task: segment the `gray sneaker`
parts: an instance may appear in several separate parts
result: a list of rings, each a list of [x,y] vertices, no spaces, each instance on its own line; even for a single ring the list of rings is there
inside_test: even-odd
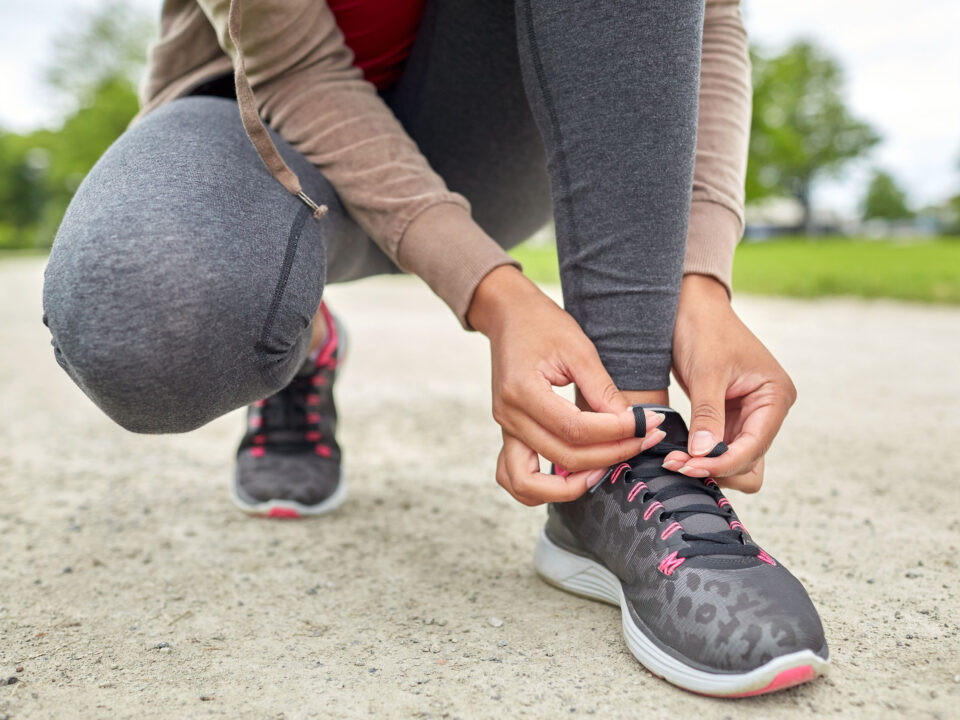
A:
[[[710,696],[743,697],[771,692],[808,681],[828,670],[829,654],[820,619],[802,584],[783,566],[754,542],[713,479],[698,480],[665,470],[661,464],[668,451],[686,448],[688,428],[672,408],[643,406],[667,416],[659,428],[668,433],[662,442],[628,461],[610,468],[602,481],[576,501],[548,506],[548,519],[535,551],[535,568],[547,582],[570,592],[620,606],[625,640],[634,656],[653,674],[685,689]],[[725,452],[721,443],[712,454]]]
[[[346,483],[341,466],[341,450],[335,438],[337,415],[333,393],[333,383],[345,353],[345,335],[342,326],[322,303],[321,307],[330,333],[315,358],[308,361],[287,387],[275,394],[248,407],[247,430],[239,446],[231,496],[235,504],[247,513],[278,518],[295,518],[326,513],[338,507],[346,497]]]

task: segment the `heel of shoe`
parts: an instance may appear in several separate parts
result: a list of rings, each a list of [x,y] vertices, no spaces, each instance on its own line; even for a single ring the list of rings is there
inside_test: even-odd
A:
[[[611,572],[592,560],[565,550],[551,541],[544,531],[542,531],[535,550],[534,565],[537,573],[548,583],[573,594],[619,606],[621,597],[621,590],[619,581]]]

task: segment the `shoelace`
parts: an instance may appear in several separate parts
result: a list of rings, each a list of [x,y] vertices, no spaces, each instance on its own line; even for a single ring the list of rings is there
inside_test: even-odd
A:
[[[671,521],[661,533],[661,538],[665,539],[678,532],[687,546],[671,554],[660,563],[660,570],[669,575],[687,559],[700,556],[728,555],[755,557],[771,565],[775,564],[772,558],[755,544],[747,541],[743,526],[734,516],[731,504],[723,495],[713,478],[704,479],[701,484],[686,483],[666,486],[656,491],[650,489],[643,480],[671,476],[688,478],[680,473],[663,468],[658,462],[633,466],[625,462],[611,468],[604,480],[613,483],[622,478],[625,485],[633,485],[627,499],[632,502],[639,497],[640,502],[648,505],[643,518],[648,521],[657,510],[661,511],[660,519]],[[707,533],[694,533],[683,530],[682,520],[696,514],[705,514],[720,517],[730,526],[729,530]],[[662,504],[669,499],[698,493],[710,498],[710,503],[689,504],[669,511]],[[685,446],[664,441],[643,452],[639,458],[660,458],[676,450],[687,452]],[[726,445],[719,444],[707,456],[714,457],[726,452]]]
[[[259,433],[268,436],[273,432],[297,432],[312,429],[320,420],[319,415],[309,409],[311,395],[315,392],[312,380],[313,375],[296,376],[285,388],[270,397],[266,398],[261,409],[263,422]]]

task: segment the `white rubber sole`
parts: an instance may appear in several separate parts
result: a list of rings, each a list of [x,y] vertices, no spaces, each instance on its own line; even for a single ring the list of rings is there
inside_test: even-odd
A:
[[[277,518],[289,518],[310,517],[326,514],[338,508],[347,498],[347,479],[341,467],[339,482],[335,491],[325,500],[315,505],[304,505],[295,501],[278,499],[260,503],[252,504],[247,502],[240,497],[237,491],[237,481],[235,476],[230,484],[230,497],[233,503],[244,512],[250,515]]]
[[[737,674],[708,672],[687,665],[658,647],[635,623],[628,609],[621,583],[615,575],[595,561],[564,550],[555,544],[542,532],[535,551],[534,564],[539,575],[550,584],[571,593],[617,606],[621,609],[623,633],[627,646],[638,661],[653,674],[689,691],[706,695],[722,697],[743,697],[762,694],[786,688],[811,680],[827,671],[830,662],[807,650],[778,657],[750,672]]]

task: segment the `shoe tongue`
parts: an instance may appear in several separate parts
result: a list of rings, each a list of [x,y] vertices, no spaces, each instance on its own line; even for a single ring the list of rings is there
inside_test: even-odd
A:
[[[686,446],[688,439],[688,429],[681,415],[676,411],[669,407],[651,404],[644,404],[639,407],[664,414],[665,420],[658,426],[657,430],[663,430],[666,434],[664,441],[671,444]]]
[[[689,487],[691,492],[661,501],[667,511],[680,510],[691,506],[715,503],[712,496],[705,492],[701,480],[673,474],[666,474],[658,477],[647,479],[646,483],[652,492],[656,492],[668,487],[679,485]],[[681,415],[670,407],[644,404],[643,408],[665,414],[665,419],[658,428],[667,433],[663,442],[686,447],[688,439],[688,429]],[[698,513],[684,517],[680,522],[684,529],[692,533],[708,533],[719,532],[730,529],[726,521],[721,517],[704,513]],[[645,463],[662,463],[662,457],[642,454],[635,459]]]

